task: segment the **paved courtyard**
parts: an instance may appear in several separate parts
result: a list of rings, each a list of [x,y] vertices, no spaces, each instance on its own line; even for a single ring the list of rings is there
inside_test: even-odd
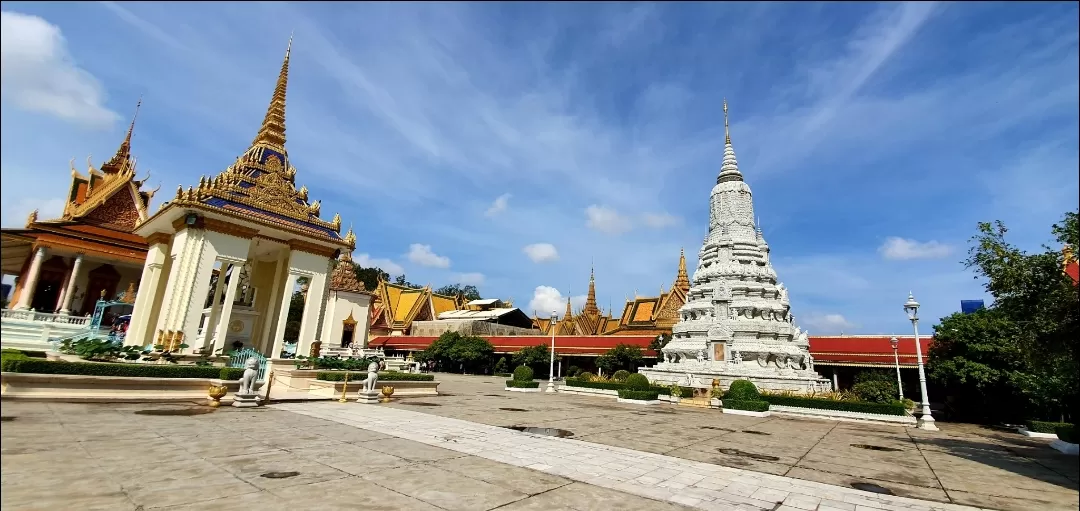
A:
[[[756,419],[685,407],[634,407],[599,397],[504,392],[500,379],[439,375],[445,396],[403,399],[388,405],[341,404],[334,402],[290,403],[250,410],[172,405],[3,403],[2,450],[2,509],[44,509],[255,509],[558,510],[625,509],[657,510],[698,509],[857,511],[876,509],[961,509],[955,504],[1011,510],[1077,509],[1077,458],[1057,454],[1041,441],[971,426],[942,424],[943,432],[932,434],[896,427],[774,418]],[[574,435],[568,439],[526,435],[499,426],[560,428]],[[882,485],[898,498],[853,490],[852,482]],[[146,415],[176,408],[208,412],[190,416]]]

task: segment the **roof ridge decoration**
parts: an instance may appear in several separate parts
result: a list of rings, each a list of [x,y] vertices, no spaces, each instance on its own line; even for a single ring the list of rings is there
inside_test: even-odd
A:
[[[291,35],[271,100],[260,128],[251,145],[234,163],[214,177],[201,177],[197,187],[179,188],[173,202],[182,205],[200,205],[229,210],[238,210],[240,214],[278,223],[298,224],[306,230],[314,230],[324,237],[340,242],[341,217],[336,214],[330,222],[320,218],[321,204],[318,200],[309,203],[307,186],[295,187],[296,168],[292,166],[286,149],[285,122],[286,99],[292,40]]]
[[[688,275],[684,248],[680,248],[680,255],[677,276],[672,289],[680,289],[684,294],[688,292],[690,288],[690,283]]]
[[[350,257],[345,252],[339,259],[329,280],[329,289],[333,291],[341,291],[357,293],[366,291],[365,284],[357,279],[355,272],[355,265]]]
[[[594,266],[591,266],[590,273],[590,278],[587,295],[587,299],[582,311],[583,314],[590,315],[599,315],[600,313],[596,300],[595,279],[595,271]]]
[[[723,101],[724,124],[725,134],[725,141],[724,156],[722,162],[721,171],[717,178],[717,183],[729,181],[742,181],[743,177],[738,168],[738,164],[733,147],[731,142],[727,102],[725,97]]]

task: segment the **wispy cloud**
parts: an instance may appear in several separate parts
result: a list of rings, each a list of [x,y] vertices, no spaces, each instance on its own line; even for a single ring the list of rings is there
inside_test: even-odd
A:
[[[504,212],[507,208],[511,194],[507,193],[497,197],[489,208],[485,212],[485,216],[492,217]]]
[[[618,235],[628,231],[633,227],[630,219],[624,216],[614,209],[606,206],[590,205],[585,209],[586,221],[586,225],[591,229],[607,234],[614,235]]]
[[[857,328],[857,325],[849,321],[842,314],[829,313],[831,314],[811,314],[804,318],[800,318],[799,322],[807,327],[808,331],[819,335],[823,335],[843,333],[851,333],[852,328]]]
[[[891,260],[934,259],[946,257],[953,253],[953,248],[946,244],[935,241],[920,242],[915,240],[892,236],[887,238],[878,250],[883,258]]]
[[[422,266],[438,268],[449,268],[451,263],[449,258],[445,256],[441,256],[434,253],[430,245],[416,243],[412,243],[409,248],[409,252],[405,255],[409,261]]]
[[[560,257],[555,246],[549,243],[535,243],[524,246],[522,250],[534,263],[540,263],[557,261]]]
[[[481,273],[475,272],[469,272],[467,273],[459,273],[454,280],[458,283],[465,285],[483,286],[486,277]]]

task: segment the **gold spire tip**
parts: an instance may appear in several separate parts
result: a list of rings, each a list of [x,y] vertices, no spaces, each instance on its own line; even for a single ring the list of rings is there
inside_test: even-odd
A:
[[[725,131],[725,144],[729,144],[731,143],[729,123],[728,109],[728,105],[725,97],[723,100],[724,125]]]

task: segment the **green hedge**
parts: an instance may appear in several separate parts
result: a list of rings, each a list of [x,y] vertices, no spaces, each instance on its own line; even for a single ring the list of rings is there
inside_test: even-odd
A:
[[[173,378],[185,378],[190,379],[199,378],[237,380],[243,375],[244,368],[225,368],[210,366],[182,365],[172,364],[166,365],[125,363],[101,363],[50,361],[29,358],[21,359],[5,356],[0,368],[4,372],[69,375],[130,377]]]
[[[618,397],[622,399],[627,399],[647,401],[652,401],[658,399],[659,392],[654,389],[639,390],[625,389],[620,389],[618,392]]]
[[[434,375],[430,374],[424,374],[408,373],[393,371],[378,372],[378,381],[434,381]],[[316,372],[316,380],[332,381],[336,382],[345,380],[346,373],[350,381],[362,380],[367,378],[367,373],[340,371]]]
[[[731,384],[728,390],[724,395],[724,399],[730,399],[742,401],[758,401],[760,398],[760,393],[754,384],[748,380],[734,380]]]
[[[33,358],[44,359],[48,357],[44,351],[28,351],[9,348],[0,349],[0,355],[5,356],[21,356],[27,358]]]
[[[1052,422],[1030,420],[1026,422],[1026,428],[1028,431],[1041,433],[1054,434],[1059,427],[1072,427],[1074,424],[1061,422]]]
[[[604,381],[589,381],[576,378],[566,378],[564,382],[565,386],[573,387],[590,388],[608,390],[622,390],[626,388],[624,384],[616,382]],[[655,390],[661,395],[670,395],[670,388],[655,386],[649,390]]]
[[[786,406],[841,411],[900,416],[907,415],[907,410],[902,404],[894,403],[875,403],[852,401],[842,401],[798,396],[776,395],[763,395],[759,398],[775,406]],[[725,399],[724,403],[725,407],[729,401]]]
[[[725,399],[722,402],[723,408],[756,412],[764,412],[770,410],[770,404],[768,401],[754,400],[747,400]]]
[[[511,379],[505,381],[506,387],[517,388],[539,388],[539,382],[535,381],[524,381]]]
[[[493,374],[495,377],[510,378],[513,376],[512,373],[504,373],[498,372]]]
[[[1056,427],[1055,431],[1059,439],[1065,442],[1074,444],[1078,443],[1075,433],[1075,427],[1071,424],[1067,424]]]

